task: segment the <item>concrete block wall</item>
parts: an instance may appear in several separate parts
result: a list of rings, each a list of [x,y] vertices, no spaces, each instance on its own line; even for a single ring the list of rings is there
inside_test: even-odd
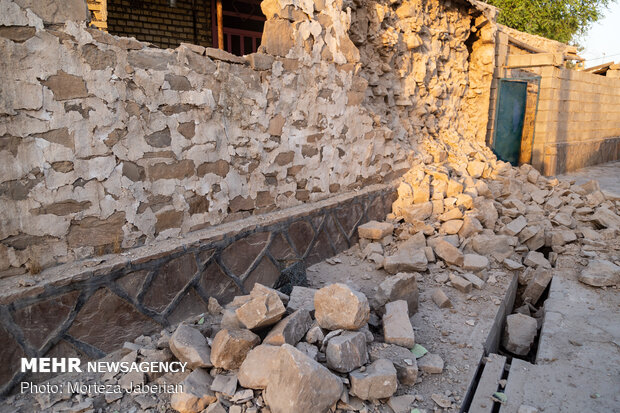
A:
[[[620,123],[620,80],[585,72],[553,67],[546,67],[541,70],[542,77],[539,106],[534,143],[534,166],[550,175],[571,171],[582,167],[619,159]]]
[[[619,79],[563,68],[560,60],[561,44],[541,42],[540,38],[523,33],[517,36],[520,42],[533,41],[533,48],[546,47],[549,53],[535,53],[524,48],[522,43],[518,45],[511,43],[510,39],[517,35],[514,30],[501,27],[497,34],[495,48],[497,62],[491,89],[491,99],[487,132],[487,144],[492,146],[494,137],[495,115],[497,103],[499,79],[540,76],[539,101],[534,128],[524,127],[521,162],[529,162],[540,171],[548,175],[553,175],[620,158],[618,142],[620,138],[620,84]],[[528,102],[526,110],[526,122],[536,112],[535,99],[530,99],[537,91],[533,82],[528,88]],[[530,66],[520,68],[516,66]]]

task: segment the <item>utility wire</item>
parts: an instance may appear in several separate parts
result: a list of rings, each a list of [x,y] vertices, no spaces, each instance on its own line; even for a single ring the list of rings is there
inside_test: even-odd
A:
[[[586,61],[598,60],[602,59],[606,59],[611,57],[620,56],[620,53],[616,53],[616,54],[609,55],[605,55],[600,57],[590,59],[586,59]]]

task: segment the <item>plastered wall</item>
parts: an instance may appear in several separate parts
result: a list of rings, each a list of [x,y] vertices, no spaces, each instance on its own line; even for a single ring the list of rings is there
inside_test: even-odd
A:
[[[225,222],[319,200],[381,182],[387,183],[404,173],[421,148],[431,142],[457,144],[461,140],[475,140],[486,127],[485,109],[494,61],[485,51],[492,44],[494,24],[485,24],[481,10],[466,2],[432,0],[424,2],[265,0],[261,6],[267,19],[260,53],[242,58],[194,45],[183,45],[173,50],[154,49],[133,39],[112,36],[96,29],[87,29],[79,16],[86,16],[86,5],[75,0],[74,9],[59,9],[53,0],[29,4],[27,0],[0,0],[0,47],[5,57],[0,63],[0,265],[0,277],[12,276],[91,256],[119,252]]]

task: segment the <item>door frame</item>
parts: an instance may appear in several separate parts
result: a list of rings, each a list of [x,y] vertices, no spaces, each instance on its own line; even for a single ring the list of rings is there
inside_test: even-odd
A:
[[[540,97],[540,89],[542,76],[536,75],[532,75],[528,76],[519,77],[521,76],[506,77],[498,79],[497,96],[495,105],[493,134],[493,138],[491,147],[494,152],[497,139],[498,123],[501,92],[501,84],[504,82],[519,82],[536,83],[537,87],[536,107],[535,109],[532,142],[532,149],[528,163],[531,164],[532,162],[534,150],[536,134],[536,123]],[[526,106],[527,104],[527,88],[526,90]],[[527,110],[527,105],[524,109]],[[524,138],[521,135],[521,140]]]
[[[240,47],[244,50],[244,39],[251,39],[252,43],[252,52],[256,52],[258,47],[257,42],[262,39],[262,32],[258,32],[254,31],[228,27],[224,25],[223,29],[224,33],[225,42],[224,50],[232,53],[232,46],[231,44],[232,36],[240,36]],[[217,29],[216,4],[216,0],[210,0],[211,6],[211,19],[212,43],[214,48],[218,48]],[[240,13],[223,10],[223,16],[234,16],[250,20],[256,20],[266,22],[266,18],[261,11],[261,15],[253,15],[244,13]],[[247,3],[256,3],[260,11],[260,6],[261,0],[246,0]]]

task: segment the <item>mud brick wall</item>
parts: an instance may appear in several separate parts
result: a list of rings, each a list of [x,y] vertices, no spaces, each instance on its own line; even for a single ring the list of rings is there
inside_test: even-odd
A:
[[[148,42],[160,48],[176,48],[182,43],[191,43],[208,47],[212,46],[211,5],[210,0],[176,0],[176,7],[170,7],[170,0],[107,0],[108,14],[108,32],[115,35],[133,37],[141,41]]]
[[[357,195],[324,201],[313,208],[299,206],[290,214],[271,213],[260,222],[253,217],[231,224],[219,231],[205,230],[183,241],[156,249],[144,247],[135,251],[131,259],[119,257],[113,262],[96,265],[68,265],[59,268],[42,283],[25,289],[16,284],[3,284],[0,299],[0,394],[25,377],[17,373],[19,357],[80,357],[84,360],[97,359],[120,347],[124,342],[207,311],[208,297],[214,297],[224,304],[235,296],[248,293],[256,282],[272,287],[284,272],[314,264],[349,248],[358,242],[357,227],[370,220],[384,219],[396,195],[393,187],[376,186]]]
[[[492,63],[475,63],[467,47],[488,42],[482,11],[467,2],[441,1],[416,2],[266,1],[261,4],[267,19],[260,53],[242,59],[216,50],[187,45],[168,51],[84,27],[85,1],[80,10],[57,8],[54,0],[0,0],[5,13],[0,18],[0,46],[5,57],[0,63],[0,218],[0,277],[14,276],[93,256],[122,251],[230,221],[328,198],[401,176],[426,146],[460,145],[477,137],[480,108],[472,106]],[[45,19],[24,8],[33,6]]]

